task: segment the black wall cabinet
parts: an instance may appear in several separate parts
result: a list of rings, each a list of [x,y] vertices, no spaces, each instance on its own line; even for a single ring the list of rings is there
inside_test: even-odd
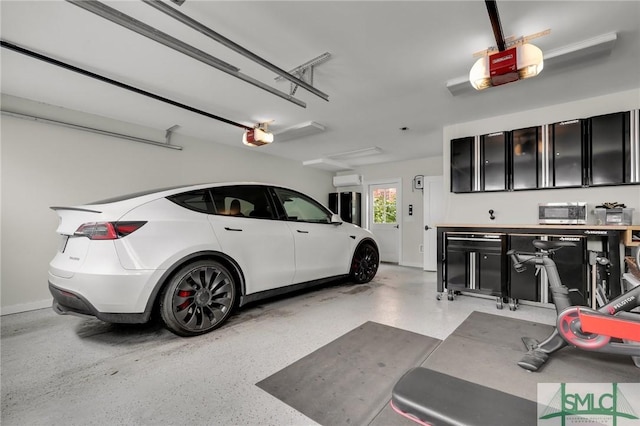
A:
[[[476,137],[468,137],[451,140],[451,191],[457,193],[484,191],[505,191],[508,187],[507,177],[509,136],[509,132],[499,132]]]
[[[451,192],[459,193],[470,192],[473,190],[474,160],[474,137],[457,138],[451,141]]]
[[[602,185],[621,184],[630,181],[630,135],[629,128],[630,112],[622,112],[589,118],[590,130],[590,157],[589,161],[591,185]]]
[[[584,160],[586,125],[586,120],[571,120],[550,125],[551,149],[552,154],[551,183],[553,187],[577,187],[581,186],[585,183],[586,169]]]
[[[541,158],[542,126],[512,130],[512,147],[511,151],[512,173],[512,189],[516,190],[527,189],[534,189],[540,187],[541,183]]]
[[[499,132],[481,136],[481,190],[486,191],[505,191],[508,187],[507,176],[508,156],[507,156],[509,141],[509,132]]]
[[[451,193],[541,189],[630,184],[640,184],[640,111],[635,110],[579,119],[479,136],[451,139]]]

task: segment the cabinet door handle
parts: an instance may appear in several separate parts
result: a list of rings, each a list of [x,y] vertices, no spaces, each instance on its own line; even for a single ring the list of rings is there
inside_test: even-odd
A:
[[[299,233],[308,234],[309,232],[310,231],[299,230],[298,228],[297,232]]]
[[[224,229],[228,231],[233,231],[240,232],[244,230],[237,228],[235,228],[225,227]]]

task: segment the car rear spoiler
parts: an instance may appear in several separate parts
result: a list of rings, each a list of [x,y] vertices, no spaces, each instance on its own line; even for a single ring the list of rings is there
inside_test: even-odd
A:
[[[83,208],[77,207],[66,207],[56,206],[52,206],[49,208],[55,211],[62,210],[77,211],[93,213],[103,213],[100,211]]]

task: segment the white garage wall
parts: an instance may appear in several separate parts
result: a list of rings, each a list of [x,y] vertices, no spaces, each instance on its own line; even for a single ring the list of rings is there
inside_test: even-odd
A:
[[[142,190],[185,184],[221,181],[257,181],[286,185],[305,192],[326,204],[327,194],[333,190],[331,173],[305,167],[300,163],[264,154],[260,152],[175,135],[171,143],[185,147],[182,151],[173,150],[49,124],[2,115],[1,120],[1,205],[0,290],[2,314],[22,311],[49,306],[51,299],[47,284],[47,269],[57,247],[58,238],[55,232],[58,221],[57,216],[49,207],[55,205],[75,205]],[[132,127],[123,123],[121,127]],[[92,116],[94,122],[100,119]]]
[[[423,242],[423,191],[413,189],[413,180],[416,175],[431,176],[442,176],[442,157],[432,157],[398,162],[388,163],[381,165],[361,166],[350,172],[341,172],[340,175],[349,174],[359,174],[363,176],[363,186],[340,188],[340,191],[354,191],[362,193],[363,224],[366,223],[365,213],[368,182],[380,182],[386,179],[393,179],[400,178],[402,182],[402,215],[400,226],[402,237],[401,257],[399,264],[405,266],[418,267],[423,268],[423,254],[419,249]],[[413,205],[413,215],[408,217],[408,208],[409,204]],[[429,143],[440,143],[439,139]]]
[[[635,208],[634,223],[640,224],[640,185],[585,188],[521,191],[498,193],[453,194],[449,192],[450,184],[450,140],[456,138],[509,130],[610,113],[640,108],[640,89],[637,89],[594,98],[517,113],[448,126],[443,129],[443,138],[444,152],[443,161],[445,192],[445,221],[449,224],[537,224],[537,204],[543,202],[565,202],[584,201],[592,208],[605,202],[621,202],[631,208]],[[495,210],[496,219],[491,221],[487,212],[491,209]]]
[[[378,165],[357,167],[355,171],[343,172],[338,174],[362,174],[365,181],[375,181],[401,177],[403,184],[403,209],[405,213],[402,225],[402,256],[399,264],[410,266],[422,266],[422,255],[417,248],[422,244],[423,216],[422,191],[412,191],[412,180],[415,175],[435,176],[444,175],[444,224],[537,224],[537,206],[538,202],[585,201],[591,207],[607,202],[622,202],[635,209],[634,224],[640,224],[640,185],[593,188],[574,188],[493,193],[455,194],[449,192],[450,184],[450,171],[449,160],[451,139],[556,122],[566,120],[640,108],[640,89],[637,89],[560,105],[447,126],[442,129],[443,157],[428,158]],[[366,197],[366,186],[341,188],[341,191],[360,191]],[[408,204],[414,205],[414,218],[405,217]],[[491,221],[487,212],[492,208],[497,219]]]

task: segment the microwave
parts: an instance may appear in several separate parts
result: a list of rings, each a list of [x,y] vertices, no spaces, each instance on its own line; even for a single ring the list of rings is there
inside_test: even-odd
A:
[[[587,223],[587,204],[584,202],[559,202],[555,203],[540,203],[538,206],[538,214],[539,224],[578,225],[583,225]]]

